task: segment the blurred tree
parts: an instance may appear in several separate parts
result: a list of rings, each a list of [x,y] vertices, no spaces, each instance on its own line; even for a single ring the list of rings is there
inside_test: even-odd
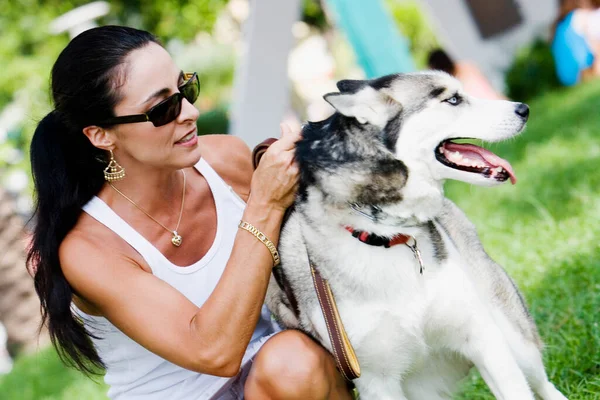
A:
[[[68,35],[51,36],[47,28],[53,19],[76,7],[89,3],[87,0],[22,0],[18,2],[4,2],[0,16],[0,61],[3,71],[0,75],[0,109],[11,100],[14,93],[32,79],[39,83],[38,76],[47,81],[51,66],[60,51],[68,42]],[[218,12],[226,5],[226,0],[164,0],[159,2],[147,0],[112,0],[110,14],[99,21],[105,23],[124,24],[147,30],[155,34],[165,42],[173,38],[189,42],[198,32],[210,30],[215,22]]]
[[[111,0],[111,17],[116,19],[119,23],[141,28],[150,31],[165,41],[175,37],[184,41],[190,41],[199,31],[210,31],[215,23],[218,13],[226,4],[228,0],[163,0],[159,1],[151,0],[123,0],[117,1]],[[87,3],[85,0],[79,3]]]
[[[51,66],[61,50],[69,40],[66,34],[53,37],[48,31],[49,23],[55,18],[76,7],[89,3],[87,0],[22,0],[18,2],[4,1],[0,18],[0,62],[3,72],[0,76],[0,110],[10,101],[14,93],[25,86],[30,86],[47,89],[48,78]],[[163,0],[159,2],[148,0],[110,0],[111,10],[109,15],[101,19],[101,23],[123,24],[147,30],[159,36],[165,43],[174,37],[189,42],[199,31],[208,31],[212,28],[218,13],[226,5],[226,0]]]
[[[304,0],[303,3],[302,20],[309,25],[323,31],[329,27],[329,25],[321,4],[321,0]]]
[[[505,81],[507,89],[507,95],[512,99],[516,101],[525,101],[556,88],[560,86],[556,73],[554,61],[549,43],[543,39],[539,38],[519,50],[512,63],[505,75]]]
[[[410,49],[417,68],[420,69],[426,68],[427,64],[427,59],[429,52],[439,46],[438,42],[431,24],[426,17],[426,16],[418,2],[414,0],[385,0],[388,9],[402,32],[410,43]]]

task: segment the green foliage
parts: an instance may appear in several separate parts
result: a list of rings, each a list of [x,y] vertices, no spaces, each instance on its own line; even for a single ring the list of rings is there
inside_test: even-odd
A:
[[[430,51],[440,47],[437,40],[431,24],[427,19],[418,2],[414,0],[385,0],[385,3],[401,31],[409,41],[411,54],[413,55],[416,67],[420,69],[426,68],[428,55]]]
[[[531,120],[525,133],[514,140],[492,145],[491,150],[511,162],[519,179],[516,187],[507,184],[494,188],[474,187],[458,182],[448,182],[446,192],[469,216],[477,227],[484,245],[489,254],[506,268],[523,292],[546,345],[544,356],[546,368],[552,382],[571,400],[600,400],[600,326],[597,319],[600,306],[600,230],[600,174],[598,170],[600,122],[597,106],[600,102],[600,81],[574,88],[562,89],[531,102]],[[18,359],[15,371],[0,380],[0,398],[8,400],[54,400],[101,399],[107,387],[97,385],[78,373],[67,370],[59,364],[53,352],[49,350],[38,355]],[[473,400],[494,399],[477,373],[472,373],[455,399]]]
[[[302,20],[308,24],[321,30],[327,29],[328,25],[326,16],[323,11],[321,4],[321,0],[303,0],[303,5]]]
[[[554,61],[549,44],[544,40],[538,38],[532,43],[519,51],[512,64],[506,73],[505,79],[508,97],[518,101],[524,101],[538,96],[550,90],[560,86],[556,73]]]
[[[228,132],[229,126],[229,116],[227,111],[225,107],[220,107],[208,111],[200,115],[196,123],[198,130],[198,135],[211,134],[223,134]]]
[[[0,376],[0,399],[8,400],[107,400],[106,393],[108,389],[102,381],[102,377],[94,378],[96,382],[77,371],[64,367],[53,349],[47,349],[33,356],[22,357],[17,360],[11,373],[5,376]]]
[[[217,14],[226,3],[226,0],[163,0],[159,1],[149,0],[123,0],[121,1],[110,1],[111,9],[114,9],[113,16],[118,22],[148,30],[166,41],[172,38],[176,38],[186,41],[192,40],[199,31],[210,31],[216,20]]]
[[[0,63],[3,67],[3,72],[0,76],[0,109],[13,99],[13,94],[23,87],[47,89],[50,70],[59,53],[69,41],[66,33],[54,37],[48,32],[50,21],[76,7],[89,3],[89,0],[22,0],[18,2],[4,2],[0,16],[1,37],[0,44]],[[192,40],[198,32],[210,30],[215,22],[217,13],[225,4],[227,0],[164,0],[160,2],[145,0],[110,1],[111,10],[109,15],[99,20],[102,24],[107,23],[124,24],[147,30],[159,36],[165,43],[174,38],[186,41]]]

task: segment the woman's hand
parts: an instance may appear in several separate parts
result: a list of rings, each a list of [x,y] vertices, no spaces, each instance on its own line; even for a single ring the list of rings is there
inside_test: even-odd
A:
[[[254,205],[283,212],[293,203],[297,187],[299,172],[298,167],[294,160],[295,148],[295,143],[301,139],[300,132],[293,132],[286,124],[281,124],[282,135],[280,139],[271,145],[261,158],[261,161],[252,177],[250,197],[247,205]]]

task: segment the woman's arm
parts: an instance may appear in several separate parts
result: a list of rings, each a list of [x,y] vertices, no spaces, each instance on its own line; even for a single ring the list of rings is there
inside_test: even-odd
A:
[[[259,317],[273,264],[271,254],[263,243],[244,230],[238,230],[231,256],[223,274],[212,294],[200,309],[178,291],[151,274],[142,270],[138,264],[123,252],[105,247],[82,232],[72,231],[61,245],[60,256],[63,272],[75,291],[128,336],[151,351],[166,359],[187,369],[214,375],[231,376],[236,374]],[[293,160],[293,151],[298,135],[286,130],[281,139],[267,151],[252,178],[251,193],[242,219],[254,225],[276,244],[285,210],[293,201],[298,172]]]

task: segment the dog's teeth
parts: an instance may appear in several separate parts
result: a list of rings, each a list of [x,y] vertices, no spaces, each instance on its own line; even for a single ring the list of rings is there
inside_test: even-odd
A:
[[[455,153],[450,153],[448,158],[453,161],[455,162],[459,162],[463,160],[463,156],[458,152],[453,152]]]

